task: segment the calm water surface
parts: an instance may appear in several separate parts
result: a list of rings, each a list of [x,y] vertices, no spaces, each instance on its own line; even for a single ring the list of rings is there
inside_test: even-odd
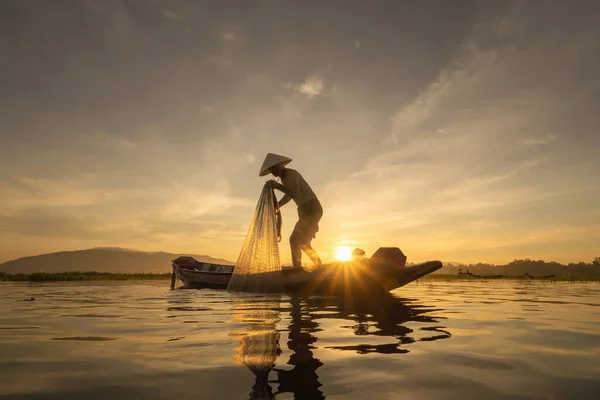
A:
[[[0,283],[0,399],[326,399],[600,399],[600,283],[554,283],[511,281],[414,283],[385,296],[362,299],[339,299],[311,297],[233,295],[219,290],[169,290],[169,281],[146,282],[52,283]]]

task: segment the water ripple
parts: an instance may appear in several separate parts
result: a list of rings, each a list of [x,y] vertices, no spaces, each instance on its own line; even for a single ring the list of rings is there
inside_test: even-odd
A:
[[[158,282],[34,284],[12,283],[0,285],[0,396],[1,400],[107,398],[182,399],[202,397],[217,399],[242,398],[349,398],[484,398],[489,399],[592,398],[600,391],[598,360],[600,356],[600,284],[537,284],[533,282],[432,282],[411,284],[389,295],[358,298],[305,297],[282,295],[234,295],[218,290],[168,290],[168,282]]]

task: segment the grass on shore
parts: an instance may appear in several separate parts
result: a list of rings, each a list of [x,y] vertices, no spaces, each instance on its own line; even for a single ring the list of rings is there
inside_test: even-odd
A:
[[[21,282],[25,281],[34,282],[48,282],[71,281],[110,281],[133,280],[163,280],[171,278],[171,272],[159,274],[155,273],[134,273],[130,274],[124,273],[92,272],[74,272],[52,273],[13,274],[7,274],[0,272],[0,281],[14,281]]]
[[[0,271],[0,281],[34,282],[87,281],[111,281],[134,280],[165,280],[171,278],[171,272],[165,273],[131,273],[83,272],[45,273],[19,274],[7,274]],[[435,274],[430,274],[416,280],[421,282],[430,281],[477,281],[500,280],[523,280],[552,281],[557,282],[561,281],[574,282],[600,282],[600,276],[573,276],[567,275],[548,277],[508,276],[496,277],[474,276],[466,276]]]
[[[563,281],[570,282],[600,282],[600,276],[581,276],[561,275],[557,275],[549,277],[535,276],[505,276],[497,277],[475,276],[462,276],[456,275],[434,274],[430,274],[419,279],[418,281],[478,281],[501,280],[520,280],[527,281],[531,280],[540,281],[550,281],[559,282]]]

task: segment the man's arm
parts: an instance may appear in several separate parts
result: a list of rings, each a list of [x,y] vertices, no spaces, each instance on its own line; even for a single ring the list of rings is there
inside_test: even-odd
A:
[[[287,188],[274,180],[271,180],[270,182],[273,188],[279,190],[284,193],[284,195],[278,203],[278,207],[280,208],[282,207],[290,201],[293,197],[293,193]]]
[[[292,197],[293,195],[293,193],[287,188],[281,184],[274,180],[271,180],[270,183],[273,188],[279,190],[285,194],[287,196]]]
[[[286,204],[292,199],[291,196],[290,196],[286,194],[282,198],[278,203],[278,208],[280,208],[282,207]]]

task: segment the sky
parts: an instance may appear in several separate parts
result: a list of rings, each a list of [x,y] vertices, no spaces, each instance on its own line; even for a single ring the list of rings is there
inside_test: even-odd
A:
[[[325,261],[334,259],[337,245],[360,247],[370,255],[380,246],[400,247],[411,262],[430,260],[505,263],[520,257],[562,262],[591,261],[600,254],[600,31],[598,2],[424,1],[114,1],[90,0],[53,2],[12,0],[0,2],[0,229],[0,261],[49,252],[113,246],[142,250],[209,255],[236,261],[266,178],[257,175],[267,152],[288,156],[319,197],[325,211],[314,246]],[[298,215],[291,202],[283,210],[282,262],[290,261],[288,238]]]

